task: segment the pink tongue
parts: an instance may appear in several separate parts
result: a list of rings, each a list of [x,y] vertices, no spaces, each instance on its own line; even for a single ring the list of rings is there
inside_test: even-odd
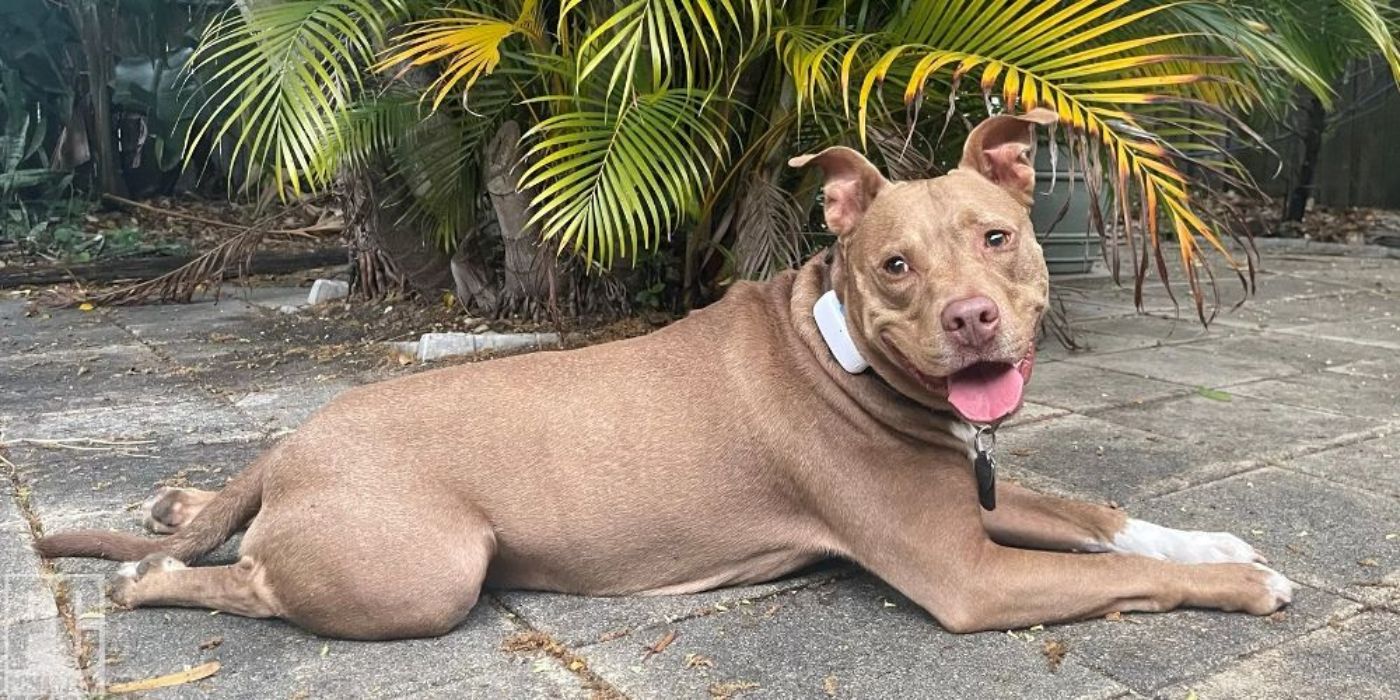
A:
[[[947,378],[948,400],[965,419],[974,423],[991,423],[1012,413],[1021,403],[1024,381],[1022,375],[1012,364],[979,364],[956,373]]]

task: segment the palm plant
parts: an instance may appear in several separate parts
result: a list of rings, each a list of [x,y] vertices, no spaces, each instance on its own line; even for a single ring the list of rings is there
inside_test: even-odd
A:
[[[1161,3],[1126,0],[590,0],[421,3],[410,0],[262,0],[241,2],[206,36],[196,61],[220,89],[203,107],[204,136],[237,134],[235,152],[266,168],[273,184],[286,193],[325,188],[376,166],[398,183],[399,220],[433,233],[439,248],[453,251],[459,291],[475,257],[495,254],[489,230],[523,255],[539,240],[538,257],[564,253],[575,270],[600,271],[667,247],[680,259],[683,301],[698,303],[735,276],[761,276],[790,265],[822,240],[802,236],[815,204],[810,185],[780,166],[788,154],[838,143],[862,145],[898,177],[928,175],[944,167],[959,133],[979,112],[1048,106],[1058,112],[1068,151],[1115,213],[1101,222],[1105,235],[1126,241],[1138,286],[1151,268],[1165,281],[1170,269],[1162,243],[1170,239],[1204,318],[1200,255],[1215,249],[1246,279],[1252,261],[1233,259],[1227,224],[1199,205],[1215,184],[1248,188],[1249,177],[1222,145],[1242,128],[1236,116],[1275,97],[1296,81],[1325,100],[1330,90],[1320,57],[1301,52],[1293,38],[1315,4],[1297,0]],[[1376,0],[1347,0],[1328,18],[1352,28],[1366,50],[1382,52],[1400,78],[1392,21]],[[510,125],[524,126],[519,148],[483,148]],[[517,187],[494,191],[482,173],[512,172]]]

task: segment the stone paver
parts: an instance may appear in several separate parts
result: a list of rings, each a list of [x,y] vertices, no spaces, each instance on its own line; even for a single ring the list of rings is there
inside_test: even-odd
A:
[[[1124,614],[1119,621],[1092,620],[1059,627],[1049,627],[1046,632],[1063,641],[1069,650],[1066,658],[1091,669],[1095,669],[1144,694],[1149,694],[1166,685],[1223,668],[1240,656],[1275,645],[1356,613],[1362,606],[1351,601],[1306,587],[1300,591],[1294,604],[1277,619],[1242,618],[1238,615],[1214,611],[1182,610],[1168,615]]]
[[[1360,602],[1376,604],[1386,600],[1395,587],[1386,583],[1400,578],[1400,537],[1386,537],[1400,532],[1400,500],[1347,487],[1334,487],[1321,479],[1286,470],[1266,468],[1180,491],[1134,507],[1134,514],[1157,522],[1203,530],[1231,530],[1255,546],[1275,566],[1295,580]]]
[[[1392,613],[1371,612],[1324,628],[1314,633],[1254,656],[1226,670],[1199,681],[1184,683],[1163,693],[1164,697],[1176,700],[1193,696],[1200,698],[1230,698],[1240,700],[1268,700],[1285,697],[1307,700],[1364,699],[1378,700],[1400,697],[1400,674],[1393,672],[1395,658],[1400,658],[1400,617]]]
[[[755,685],[743,697],[782,698],[823,697],[830,686],[837,697],[995,697],[1014,689],[1017,698],[1099,698],[1117,696],[1123,687],[1068,660],[1053,672],[1039,645],[1025,644],[1001,632],[957,637],[944,632],[923,611],[902,596],[866,575],[844,583],[803,590],[698,619],[679,628],[678,637],[663,653],[642,661],[643,645],[664,636],[660,629],[641,639],[624,638],[582,650],[591,663],[627,695],[640,698],[704,697],[722,688]],[[1055,635],[1039,633],[1044,640]]]
[[[47,573],[29,549],[32,523],[46,530],[83,526],[137,531],[134,507],[162,482],[214,488],[344,388],[418,369],[339,355],[327,331],[340,322],[314,312],[288,317],[280,309],[305,302],[305,288],[235,289],[220,303],[30,313],[16,300],[0,298],[0,431],[6,439],[64,439],[62,446],[22,441],[3,452],[15,469],[0,465],[0,568],[5,577],[0,695],[71,697],[100,692],[107,683],[162,675],[214,659],[222,664],[213,678],[149,694],[153,697],[583,697],[612,691],[635,698],[710,697],[920,698],[963,697],[1391,697],[1400,692],[1393,669],[1400,616],[1400,261],[1289,256],[1264,259],[1257,298],[1202,330],[1189,306],[1174,307],[1163,289],[1149,284],[1140,316],[1129,291],[1094,276],[1056,282],[1085,350],[1070,351],[1044,340],[1024,411],[1003,429],[999,450],[1006,476],[1055,493],[1120,503],[1134,515],[1178,527],[1232,531],[1251,542],[1301,586],[1293,605],[1274,619],[1191,610],[994,633],[951,636],[907,599],[848,564],[831,564],[776,582],[691,596],[592,598],[514,591],[491,591],[463,627],[440,639],[372,644],[321,640],[282,623],[184,609],[113,611],[101,599],[102,581],[114,568],[101,560],[63,561]],[[516,642],[518,633],[544,634],[567,653],[551,654]],[[208,558],[213,563],[237,559],[237,537]],[[1048,641],[1067,650],[1056,670],[1045,656]],[[665,651],[648,657],[643,648],[675,633]],[[1221,276],[1222,299],[1238,297],[1233,280]],[[141,444],[96,445],[79,439],[134,440]]]
[[[819,570],[755,586],[734,587],[686,596],[644,596],[599,598],[520,591],[500,591],[497,596],[507,608],[531,623],[536,628],[567,644],[584,645],[622,636],[634,636],[648,630],[686,619],[700,617],[756,604],[761,605],[781,593],[818,585],[849,574],[850,570],[842,567],[824,566]]]
[[[220,615],[211,617],[207,611],[170,609],[143,616],[124,613],[110,615],[106,631],[108,649],[117,654],[105,667],[108,683],[163,675],[212,660],[221,662],[219,674],[160,697],[393,697],[416,694],[458,697],[585,698],[587,694],[572,675],[555,662],[532,655],[503,653],[504,640],[521,631],[521,627],[485,599],[464,625],[444,637],[388,643],[372,643],[322,639],[285,624]]]
[[[1400,462],[1400,431],[1383,437],[1356,443],[1340,448],[1321,452],[1290,460],[1281,465],[1286,468],[1300,471],[1334,481],[1346,483],[1356,487],[1400,499],[1400,469],[1395,468]]]
[[[1122,407],[1099,413],[1098,417],[1108,422],[1193,442],[1209,451],[1209,459],[1214,461],[1241,460],[1251,457],[1276,456],[1327,444],[1341,436],[1358,435],[1381,429],[1385,424],[1383,419],[1345,416],[1333,413],[1280,404],[1227,392],[1222,396],[1213,398],[1199,394],[1152,404]]]

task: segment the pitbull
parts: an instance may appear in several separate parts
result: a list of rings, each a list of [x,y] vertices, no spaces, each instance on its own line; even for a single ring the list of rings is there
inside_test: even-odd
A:
[[[43,557],[97,557],[125,561],[110,594],[122,606],[192,606],[252,617],[280,617],[320,635],[363,640],[443,635],[467,618],[484,586],[605,596],[680,594],[768,581],[825,558],[846,558],[885,580],[954,633],[1016,628],[1127,611],[1166,611],[1183,605],[1267,615],[1290,601],[1293,587],[1246,543],[1229,534],[1174,530],[1127,517],[1115,508],[1042,495],[1010,483],[997,486],[995,509],[982,508],[973,464],[978,438],[1020,407],[1048,294],[1048,274],[1031,222],[1033,125],[1054,122],[1053,112],[992,116],[969,133],[958,168],[934,179],[892,183],[855,150],[839,147],[792,159],[793,167],[817,166],[824,175],[825,221],[837,238],[831,252],[764,283],[738,283],[718,302],[650,335],[569,351],[536,353],[426,372],[345,391],[217,492],[164,488],[147,504],[147,522],[160,539],[107,531],[58,532],[35,543]],[[187,566],[246,526],[238,562],[223,566]]]

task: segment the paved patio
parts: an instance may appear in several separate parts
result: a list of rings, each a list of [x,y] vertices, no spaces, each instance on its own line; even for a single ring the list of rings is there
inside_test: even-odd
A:
[[[310,696],[575,697],[617,694],[635,698],[1118,697],[1400,697],[1400,278],[1400,261],[1296,257],[1268,258],[1257,298],[1204,331],[1186,313],[1176,322],[1164,292],[1149,287],[1147,316],[1133,313],[1130,293],[1097,278],[1060,283],[1089,352],[1070,353],[1049,342],[1042,350],[1025,411],[1001,435],[999,454],[1008,475],[1053,492],[1115,502],[1139,516],[1178,527],[1233,530],[1301,586],[1291,607],[1271,619],[1189,610],[964,636],[948,635],[908,600],[868,576],[837,564],[772,584],[685,597],[605,600],[509,591],[490,594],[462,628],[441,639],[373,644],[321,640],[285,624],[189,610],[111,611],[101,599],[101,580],[114,568],[106,562],[64,561],[49,569],[29,549],[34,533],[83,525],[137,530],[134,510],[158,482],[216,486],[343,387],[412,371],[377,350],[335,342],[356,332],[307,311],[293,318],[274,311],[305,291],[261,288],[217,304],[59,312],[27,318],[19,301],[0,300],[0,429],[12,443],[0,465],[0,571],[5,575],[0,695],[87,695],[113,683],[160,676],[216,660],[221,668],[210,678],[150,693],[158,697],[306,697]],[[150,441],[141,445],[103,446],[71,441],[77,438]],[[18,442],[22,437],[70,440],[60,444]]]

